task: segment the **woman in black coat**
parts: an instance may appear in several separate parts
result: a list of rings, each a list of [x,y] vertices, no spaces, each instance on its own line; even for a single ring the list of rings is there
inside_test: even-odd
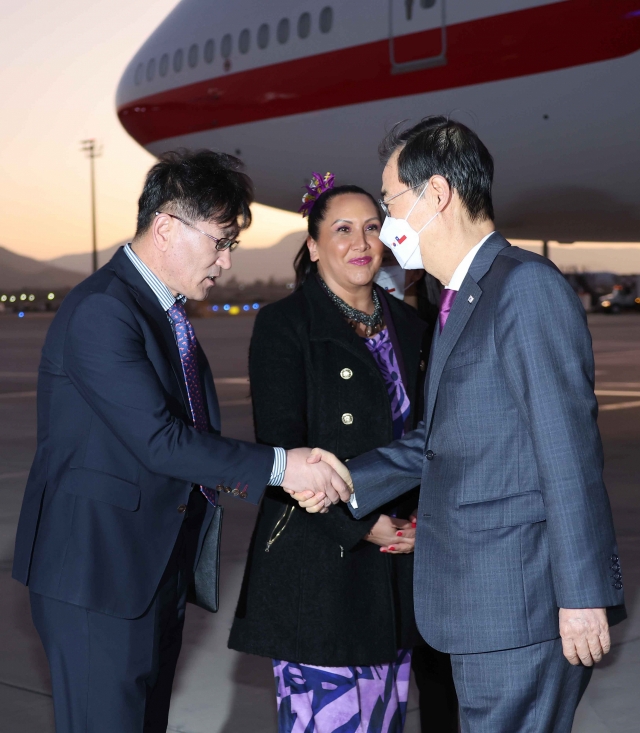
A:
[[[306,514],[278,489],[267,489],[254,532],[242,589],[229,642],[230,648],[273,658],[277,684],[279,731],[289,733],[296,720],[318,733],[353,730],[400,733],[405,721],[411,648],[421,642],[413,617],[412,584],[414,531],[409,517],[418,504],[416,493],[357,522],[344,505],[332,506],[327,514]],[[378,207],[370,195],[358,187],[344,186],[321,194],[310,211],[308,247],[298,257],[299,287],[292,295],[261,310],[254,326],[249,366],[257,441],[290,449],[311,444],[330,451],[343,461],[390,442],[415,425],[422,412],[422,388],[426,358],[426,326],[413,309],[372,284],[382,258]],[[383,343],[387,346],[383,363],[379,354]]]

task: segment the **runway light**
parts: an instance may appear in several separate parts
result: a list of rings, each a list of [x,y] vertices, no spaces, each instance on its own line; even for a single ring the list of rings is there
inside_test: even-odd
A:
[[[244,305],[243,307],[243,311],[245,311],[245,312],[250,310],[250,306],[248,305]]]
[[[22,311],[21,310],[18,314],[19,318],[23,318],[25,315],[26,314]]]
[[[16,301],[16,296],[12,295],[9,299],[9,301],[13,303],[14,302]]]
[[[607,300],[601,302],[602,307],[607,308],[611,306],[611,302]]]
[[[223,307],[224,312],[225,311],[229,311],[230,310],[230,306],[229,304],[225,304]]]
[[[232,306],[229,311],[229,314],[232,315],[236,315],[240,313],[240,308],[237,306]]]
[[[49,293],[47,297],[49,301],[50,300],[53,300],[55,298],[55,294],[53,293]]]
[[[35,295],[31,294],[28,298],[29,301],[32,302],[35,300]]]
[[[254,303],[252,306],[252,307],[254,310],[258,310],[260,306],[259,305],[258,303]]]
[[[219,308],[219,306],[218,305],[215,305],[211,307],[213,312],[218,312]]]
[[[21,294],[20,296],[20,300],[23,301],[27,300],[27,295],[25,294]]]
[[[7,300],[7,296],[3,294],[0,298],[1,303],[2,302],[6,302]]]

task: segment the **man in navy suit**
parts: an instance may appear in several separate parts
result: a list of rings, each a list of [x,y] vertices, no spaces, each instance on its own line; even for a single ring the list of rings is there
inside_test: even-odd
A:
[[[308,462],[309,449],[287,451],[223,438],[220,434],[220,416],[212,374],[184,310],[185,299],[204,300],[223,269],[231,267],[230,254],[240,230],[250,224],[251,183],[236,158],[207,151],[168,154],[150,170],[140,199],[137,232],[132,244],[120,249],[106,266],[79,285],[66,297],[49,330],[42,355],[38,385],[38,446],[25,493],[17,534],[13,577],[29,586],[33,619],[43,643],[51,669],[56,725],[58,733],[165,733],[172,683],[180,647],[187,590],[212,513],[216,492],[222,491],[257,504],[267,483],[295,491],[317,510],[350,495],[346,485],[328,465]]]
[[[421,482],[414,584],[416,618],[424,639],[435,648],[451,654],[463,733],[568,733],[593,666],[610,650],[609,624],[624,617],[622,578],[610,506],[602,478],[603,454],[597,423],[593,355],[584,309],[558,269],[546,259],[512,246],[495,230],[491,191],[494,164],[487,149],[471,129],[443,117],[432,117],[403,132],[393,131],[384,144],[383,207],[388,215],[380,234],[405,267],[423,267],[445,285],[426,380],[424,422],[400,441],[348,462],[355,489],[351,505],[356,518],[365,515]]]

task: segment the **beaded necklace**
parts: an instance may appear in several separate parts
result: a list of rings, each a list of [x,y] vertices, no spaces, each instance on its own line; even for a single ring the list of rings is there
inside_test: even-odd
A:
[[[372,297],[374,305],[374,312],[370,315],[354,308],[347,303],[334,293],[318,273],[318,279],[329,297],[339,310],[354,330],[360,322],[365,326],[365,334],[367,339],[383,330],[383,316],[382,307],[378,296],[374,288],[372,291]]]

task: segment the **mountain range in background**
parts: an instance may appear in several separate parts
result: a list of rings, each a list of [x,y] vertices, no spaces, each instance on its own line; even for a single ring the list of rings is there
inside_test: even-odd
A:
[[[56,290],[66,289],[74,286],[91,272],[91,255],[87,253],[62,256],[48,261],[40,261],[20,255],[0,246],[0,289],[7,291],[51,289]],[[237,284],[251,284],[258,281],[267,282],[288,283],[294,280],[293,261],[305,238],[307,232],[299,231],[288,234],[275,244],[264,248],[238,248],[232,255],[232,269],[223,273],[219,280],[221,286],[231,284],[234,279]],[[640,244],[617,244],[601,245],[582,243],[570,246],[551,243],[550,250],[552,260],[565,272],[599,272],[605,270],[624,275],[640,272]],[[121,243],[98,252],[98,263],[101,267],[111,258]],[[528,249],[539,250],[539,242],[513,242]]]
[[[27,290],[60,290],[69,288],[74,286],[83,279],[84,274],[59,267],[49,262],[44,262],[20,255],[0,246],[0,290],[10,291]]]
[[[64,255],[47,261],[50,265],[79,273],[85,277],[91,273],[92,269],[92,255],[89,251],[85,253]],[[109,261],[118,248],[130,240],[125,240],[106,249],[98,250],[98,267],[101,267]]]
[[[306,231],[289,233],[273,246],[261,248],[244,248],[240,246],[232,255],[232,269],[223,273],[218,282],[223,285],[234,279],[240,283],[251,283],[261,280],[266,282],[270,280],[281,282],[288,282],[294,279],[293,261],[306,236]],[[91,270],[91,253],[82,253],[62,256],[51,260],[47,263],[37,263],[41,266],[47,265],[73,272],[87,277]],[[124,242],[118,244],[98,252],[98,265],[102,266],[108,262],[116,251]],[[30,261],[36,263],[35,259]]]
[[[266,282],[272,280],[278,282],[292,282],[295,278],[293,263],[295,257],[307,235],[305,230],[288,234],[277,243],[269,247],[245,249],[240,246],[232,255],[232,269],[223,273],[219,279],[220,285],[225,285],[233,278],[240,283],[252,283],[260,280]]]

